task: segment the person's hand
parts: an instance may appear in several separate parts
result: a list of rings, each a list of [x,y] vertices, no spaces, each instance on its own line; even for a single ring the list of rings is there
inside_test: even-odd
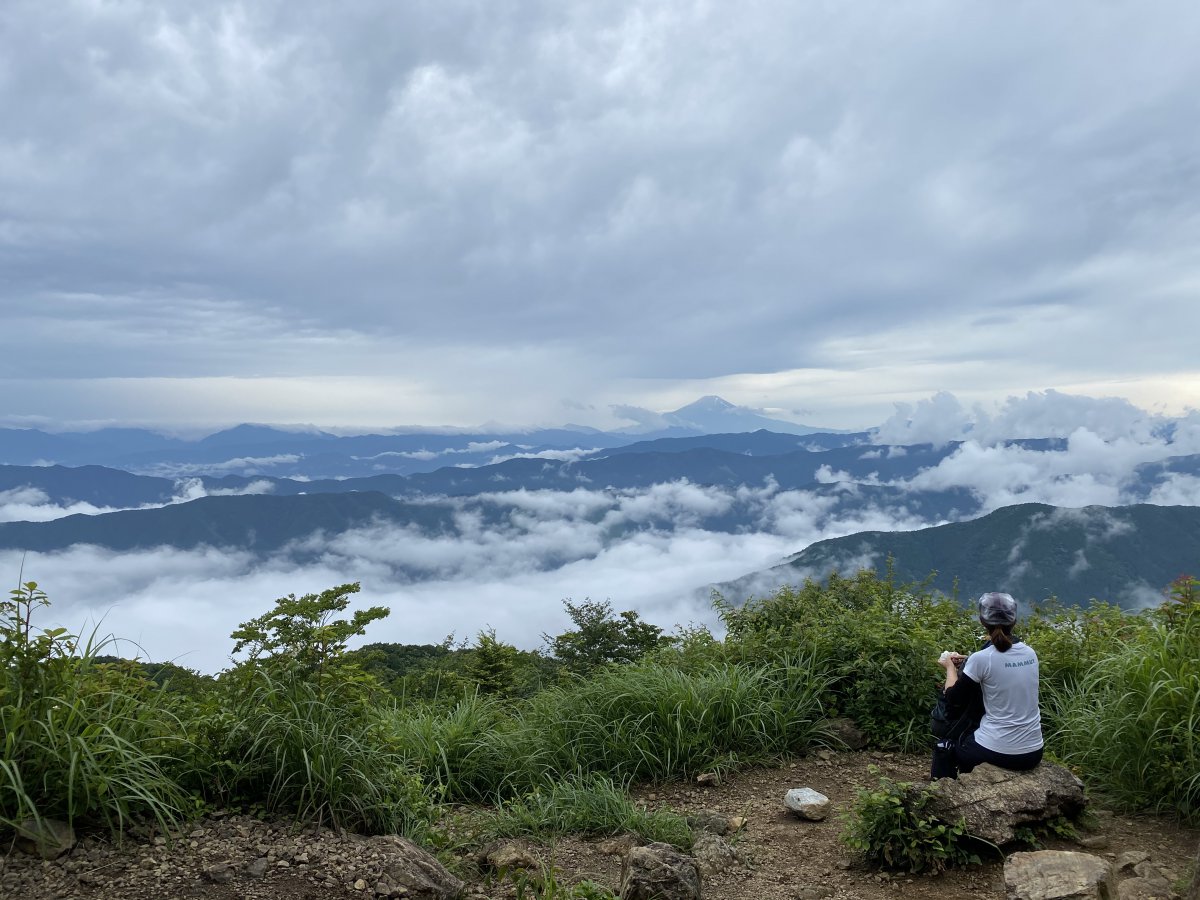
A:
[[[938,660],[938,664],[948,671],[952,667],[957,667],[966,659],[965,655],[952,651],[943,651]]]

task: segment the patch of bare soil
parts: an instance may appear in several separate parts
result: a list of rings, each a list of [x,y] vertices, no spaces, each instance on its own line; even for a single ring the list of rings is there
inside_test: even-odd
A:
[[[778,767],[753,769],[729,775],[713,787],[677,783],[639,788],[634,796],[650,808],[668,808],[686,815],[708,810],[747,819],[744,828],[730,839],[739,858],[726,871],[706,877],[703,888],[706,900],[936,900],[1004,896],[1001,859],[940,874],[890,875],[863,868],[841,841],[841,814],[852,805],[856,789],[877,784],[869,765],[894,779],[917,782],[929,777],[926,757],[875,752],[818,754]],[[128,841],[120,847],[88,837],[69,854],[51,863],[15,852],[0,862],[0,897],[24,900],[166,900],[171,897],[214,900],[306,900],[386,896],[379,881],[379,840],[321,830],[296,831],[233,815],[206,818],[173,844]],[[1145,851],[1156,868],[1173,883],[1189,875],[1200,839],[1200,830],[1163,818],[1114,814],[1094,808],[1099,829],[1087,834],[1088,851],[1114,860],[1127,851]],[[555,867],[560,885],[588,879],[615,890],[620,878],[620,858],[609,854],[612,842],[569,838],[534,852]],[[835,812],[822,822],[803,821],[786,810],[782,801],[789,788],[810,787],[830,797]],[[451,860],[452,869],[467,882],[467,897],[514,898],[517,892],[512,882],[498,882],[477,871],[470,858]],[[1083,849],[1075,840],[1048,839],[1046,849]]]

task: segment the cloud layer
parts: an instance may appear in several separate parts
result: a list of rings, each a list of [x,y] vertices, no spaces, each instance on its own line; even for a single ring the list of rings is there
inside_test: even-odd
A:
[[[668,628],[694,621],[716,626],[707,587],[763,570],[819,539],[872,530],[906,530],[939,523],[914,512],[909,501],[924,491],[964,487],[977,498],[982,513],[1013,503],[1040,502],[1066,507],[1144,503],[1200,505],[1200,478],[1186,470],[1155,470],[1151,478],[1137,468],[1200,451],[1200,422],[1193,416],[1172,423],[1113,402],[1061,396],[1030,396],[1009,400],[1001,417],[983,416],[944,394],[899,416],[885,427],[910,437],[973,433],[954,453],[914,476],[892,482],[870,473],[857,479],[825,467],[821,489],[783,492],[773,482],[727,489],[676,482],[639,490],[516,491],[447,501],[456,511],[454,535],[427,535],[411,529],[377,526],[330,536],[316,535],[266,560],[242,552],[160,550],[115,554],[87,547],[25,558],[25,577],[39,580],[51,595],[55,620],[75,629],[86,619],[141,646],[143,653],[213,672],[225,665],[234,626],[266,610],[279,595],[316,591],[347,581],[362,581],[361,604],[391,606],[392,616],[372,629],[372,640],[419,643],[439,641],[451,632],[466,638],[491,625],[502,639],[531,648],[569,626],[560,602],[565,598],[611,599],[616,609],[637,608],[646,619]],[[0,520],[65,513],[34,493],[20,489],[0,495]],[[984,436],[1002,427],[1027,436],[1045,427],[1047,404],[1055,409],[1054,426],[1065,439],[1053,444],[1015,445]],[[904,454],[902,447],[863,447],[864,462]],[[22,563],[19,553],[0,553],[0,570],[16,572]],[[181,500],[204,493],[198,482],[184,482]],[[721,522],[753,521],[754,527],[729,530]],[[1011,564],[1021,566],[1019,546]],[[872,487],[892,490],[869,496]]]

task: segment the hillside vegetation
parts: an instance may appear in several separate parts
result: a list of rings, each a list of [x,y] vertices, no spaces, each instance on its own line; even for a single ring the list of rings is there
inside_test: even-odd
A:
[[[959,604],[921,586],[864,573],[783,590],[738,607],[715,599],[727,632],[722,640],[700,627],[669,634],[603,602],[566,603],[574,627],[535,652],[519,651],[489,630],[461,646],[372,645],[348,652],[347,643],[388,612],[378,606],[347,613],[358,584],[283,599],[231,635],[240,662],[213,679],[171,666],[149,666],[104,656],[108,641],[39,628],[36,617],[49,600],[35,582],[25,583],[0,605],[0,719],[4,740],[0,771],[0,832],[27,820],[51,817],[119,832],[148,818],[167,828],[210,806],[239,807],[371,833],[402,833],[436,845],[506,834],[611,833],[630,831],[686,847],[692,838],[682,818],[637,807],[624,791],[631,781],[676,779],[794,755],[835,742],[827,722],[849,716],[882,748],[923,749],[940,649],[977,647],[978,627]],[[1093,792],[1124,808],[1151,808],[1196,821],[1200,801],[1200,582],[1186,576],[1173,583],[1159,607],[1137,616],[1108,605],[1045,608],[1022,623],[1022,634],[1042,659],[1044,720],[1050,755],[1078,770]],[[455,800],[483,808],[466,822],[445,812]]]

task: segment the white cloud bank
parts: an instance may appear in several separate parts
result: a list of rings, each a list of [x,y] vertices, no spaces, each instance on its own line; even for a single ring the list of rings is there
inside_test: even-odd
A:
[[[369,640],[436,643],[452,631],[465,638],[491,625],[502,639],[533,648],[543,632],[558,633],[569,625],[560,602],[565,598],[611,599],[616,609],[635,608],[648,620],[669,628],[692,621],[714,623],[705,586],[771,567],[816,540],[868,530],[907,530],[934,524],[913,513],[905,502],[919,491],[966,487],[976,495],[984,512],[1017,502],[1041,502],[1070,508],[1141,501],[1200,505],[1200,477],[1172,472],[1146,487],[1133,476],[1137,466],[1200,450],[1200,416],[1167,423],[1118,404],[1054,395],[1016,398],[996,414],[966,413],[955,398],[943,394],[928,403],[949,421],[917,411],[889,426],[908,436],[971,435],[952,455],[910,478],[890,482],[869,471],[856,485],[846,473],[823,468],[818,491],[781,491],[774,482],[725,490],[679,482],[638,490],[515,491],[455,502],[458,534],[433,537],[402,528],[378,526],[302,541],[289,551],[265,560],[235,551],[165,549],[117,554],[86,547],[27,557],[24,576],[40,581],[51,596],[55,621],[75,629],[86,619],[103,620],[103,630],[137,642],[148,656],[214,672],[225,664],[236,624],[266,611],[279,595],[317,591],[346,581],[362,581],[361,604],[391,606],[391,617],[371,629]],[[1062,443],[1044,449],[1003,443],[995,435],[1001,427],[1025,435],[1059,434]],[[46,505],[36,492],[17,490],[0,496],[4,516]],[[742,533],[715,530],[711,521],[732,511],[757,524]],[[892,487],[894,499],[863,504],[842,501]],[[0,572],[18,572],[20,554],[0,552]],[[879,455],[866,450],[860,462],[898,457],[892,449]],[[486,518],[480,504],[499,506],[503,516]],[[1039,420],[1047,407],[1061,411],[1061,418]],[[1086,552],[1072,563],[1081,572],[1088,565]],[[203,491],[195,482],[183,493]]]

